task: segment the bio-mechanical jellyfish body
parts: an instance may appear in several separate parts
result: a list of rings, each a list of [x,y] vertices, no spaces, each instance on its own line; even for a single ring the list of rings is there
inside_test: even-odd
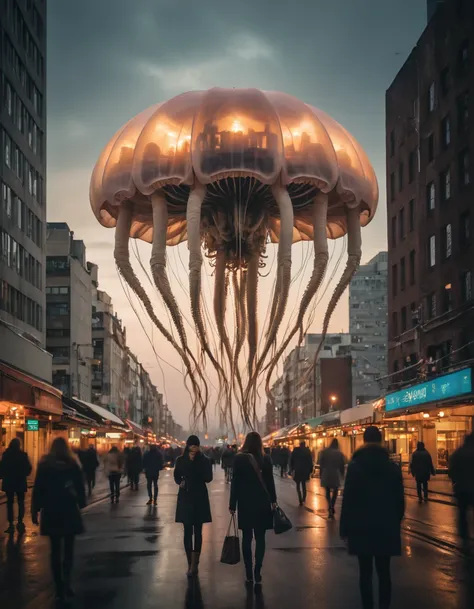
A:
[[[208,393],[203,361],[210,360],[219,380],[219,405],[222,415],[233,424],[232,405],[236,401],[245,424],[254,425],[257,391],[263,377],[270,397],[270,380],[276,364],[295,335],[303,340],[304,318],[320,287],[328,264],[328,240],[347,235],[347,263],[323,317],[323,336],[327,331],[330,317],[361,260],[361,230],[374,216],[379,198],[376,175],[362,148],[344,128],[324,112],[287,94],[253,89],[215,89],[187,92],[146,110],[127,123],[108,143],[94,168],[89,195],[94,213],[103,226],[115,229],[115,258],[117,269],[142,302],[154,324],[178,352],[182,360],[193,399],[193,415],[206,417]],[[298,307],[296,319],[282,341],[277,340],[289,294],[291,279],[292,245],[301,240],[314,242],[313,272]],[[167,273],[167,249],[187,240],[189,252],[189,293],[192,316],[201,352],[193,353],[179,305]],[[153,280],[171,316],[176,332],[171,332],[157,316],[150,299],[131,266],[129,251],[129,238],[140,239],[152,244],[150,265]],[[258,283],[269,244],[277,244],[276,276],[266,328],[259,330],[257,321]],[[214,264],[214,288],[213,307],[219,347],[213,349],[203,311],[202,269],[204,253]],[[232,333],[227,330],[226,309],[232,299],[234,326]]]

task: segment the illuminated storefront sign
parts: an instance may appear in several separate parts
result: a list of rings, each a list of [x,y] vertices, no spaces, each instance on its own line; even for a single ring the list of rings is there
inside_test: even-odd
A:
[[[407,388],[387,395],[385,409],[387,412],[449,399],[468,394],[472,392],[472,370],[469,368],[435,378],[427,382],[415,385]]]

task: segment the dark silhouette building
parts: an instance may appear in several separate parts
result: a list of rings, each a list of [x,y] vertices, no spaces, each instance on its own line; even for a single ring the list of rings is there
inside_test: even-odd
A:
[[[389,370],[391,387],[431,374],[468,360],[474,356],[474,306],[472,277],[474,270],[474,31],[474,3],[468,0],[447,0],[438,6],[416,46],[386,93],[387,209],[389,272]]]

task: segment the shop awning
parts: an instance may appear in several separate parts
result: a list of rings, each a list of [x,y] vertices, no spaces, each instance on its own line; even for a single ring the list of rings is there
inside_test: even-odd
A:
[[[44,413],[56,415],[62,415],[62,392],[58,390],[51,385],[27,374],[18,369],[8,365],[4,362],[0,362],[0,415],[2,411],[2,407],[6,409],[12,405],[18,405],[37,410]]]
[[[359,422],[372,422],[374,414],[374,404],[371,402],[366,404],[362,404],[346,410],[342,411],[340,419],[342,425],[348,425],[353,424]]]
[[[134,434],[143,437],[144,439],[146,435],[146,431],[138,424],[130,420],[126,419],[126,423],[130,429]]]
[[[75,409],[67,405],[63,401],[63,412],[62,419],[66,422],[70,421],[82,426],[89,427],[93,427],[97,424],[96,420],[90,418],[79,412]]]
[[[98,415],[103,422],[111,424],[118,425],[122,427],[126,426],[124,422],[117,416],[111,412],[101,406],[84,401],[77,398],[73,397],[71,401],[73,402],[78,402],[79,404],[84,406],[91,411],[96,415]]]

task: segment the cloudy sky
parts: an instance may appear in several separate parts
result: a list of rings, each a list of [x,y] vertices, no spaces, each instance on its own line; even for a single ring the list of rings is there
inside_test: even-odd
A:
[[[99,265],[100,287],[113,297],[115,307],[127,327],[128,341],[165,395],[178,421],[186,425],[190,402],[177,373],[165,363],[161,368],[117,278],[112,255],[113,231],[100,227],[91,212],[88,199],[89,177],[102,147],[123,124],[146,107],[187,90],[213,87],[254,87],[287,92],[329,113],[352,133],[364,147],[375,168],[381,191],[378,215],[364,233],[364,261],[386,247],[384,117],[384,93],[424,29],[426,18],[426,0],[251,0],[82,0],[78,2],[48,1],[48,208],[50,221],[66,221],[77,237],[85,240],[89,259]],[[334,316],[331,330],[348,329],[347,300],[342,301]],[[156,334],[152,336],[159,355],[164,356],[169,350]],[[178,258],[182,252],[172,252],[177,272],[185,279],[185,271]],[[311,328],[319,331],[323,308]],[[148,246],[139,248],[145,261],[149,256]],[[164,358],[176,365],[173,355]]]

